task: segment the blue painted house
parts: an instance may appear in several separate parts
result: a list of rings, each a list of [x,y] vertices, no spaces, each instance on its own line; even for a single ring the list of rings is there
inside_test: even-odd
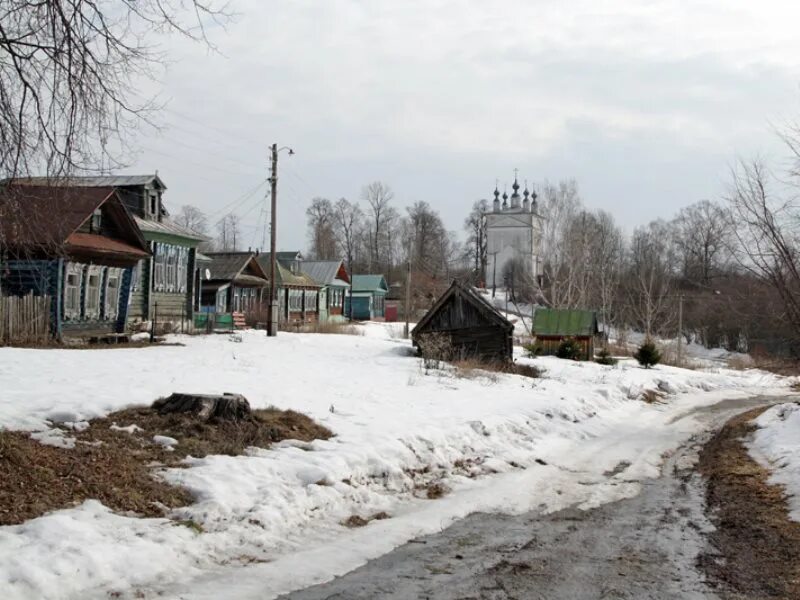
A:
[[[92,337],[123,332],[127,317],[132,276],[135,266],[150,254],[142,233],[116,190],[109,187],[83,187],[55,182],[48,186],[3,184],[0,188],[0,292],[4,295],[24,295],[49,296],[51,300],[50,327],[55,337]]]
[[[351,279],[351,291],[345,299],[345,315],[353,319],[362,320],[383,319],[385,315],[385,301],[389,288],[383,275],[367,274],[369,275],[353,275]],[[350,308],[352,298],[352,312]]]

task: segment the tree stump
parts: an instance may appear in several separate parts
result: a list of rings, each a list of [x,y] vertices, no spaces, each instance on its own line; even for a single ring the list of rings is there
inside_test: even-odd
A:
[[[248,400],[240,394],[225,393],[221,395],[174,393],[168,397],[155,401],[152,406],[159,414],[180,413],[190,413],[197,418],[206,421],[214,419],[235,421],[249,418],[251,411]]]

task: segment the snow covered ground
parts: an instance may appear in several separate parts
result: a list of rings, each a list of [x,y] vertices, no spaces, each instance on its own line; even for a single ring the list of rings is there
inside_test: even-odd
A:
[[[789,496],[790,516],[794,521],[800,521],[800,404],[788,403],[775,406],[764,412],[756,421],[757,429],[750,444],[751,455],[763,465],[774,471],[769,482],[784,486]]]
[[[273,405],[305,412],[337,434],[332,440],[309,443],[286,442],[239,457],[217,456],[188,460],[189,469],[172,469],[163,476],[192,490],[198,501],[173,516],[202,524],[202,534],[167,519],[142,519],[114,514],[94,500],[16,526],[0,527],[0,585],[4,598],[84,598],[162,594],[166,598],[267,598],[342,574],[416,536],[434,532],[476,510],[502,511],[555,510],[573,504],[589,507],[637,493],[637,479],[656,476],[663,455],[700,428],[690,410],[722,399],[789,391],[785,381],[764,372],[722,370],[692,371],[661,367],[645,371],[629,360],[612,367],[542,358],[533,361],[547,371],[541,380],[508,375],[458,377],[451,371],[424,371],[407,341],[398,338],[403,324],[366,324],[362,336],[285,334],[269,340],[262,332],[244,332],[240,343],[223,336],[175,337],[186,346],[96,350],[37,350],[0,348],[0,427],[46,432],[53,421],[76,423],[131,405],[143,405],[174,391],[243,393],[255,408]],[[368,516],[384,510],[392,517],[350,530],[340,523],[352,515]],[[437,481],[451,490],[443,499],[427,500],[424,487]],[[639,399],[645,389],[658,389],[668,394],[662,404],[646,404]],[[607,475],[622,461],[631,462],[621,477]]]

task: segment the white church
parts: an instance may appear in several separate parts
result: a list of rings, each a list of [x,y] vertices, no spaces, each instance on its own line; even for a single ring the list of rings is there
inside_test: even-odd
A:
[[[512,194],[509,200],[507,193],[503,193],[501,206],[499,190],[495,187],[492,211],[486,213],[487,249],[487,259],[486,288],[504,288],[504,269],[512,259],[518,259],[536,283],[541,275],[541,262],[540,253],[542,229],[542,218],[537,211],[537,196],[535,192],[530,192],[526,186],[521,197],[519,193],[520,186],[515,175]]]

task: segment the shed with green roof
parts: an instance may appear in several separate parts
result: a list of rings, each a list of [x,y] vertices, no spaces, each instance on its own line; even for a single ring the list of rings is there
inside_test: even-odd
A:
[[[570,338],[576,340],[581,348],[581,359],[590,361],[594,355],[594,341],[599,332],[597,312],[583,309],[561,309],[537,308],[534,315],[533,332],[536,339],[536,344],[544,355],[554,355],[563,341]]]

